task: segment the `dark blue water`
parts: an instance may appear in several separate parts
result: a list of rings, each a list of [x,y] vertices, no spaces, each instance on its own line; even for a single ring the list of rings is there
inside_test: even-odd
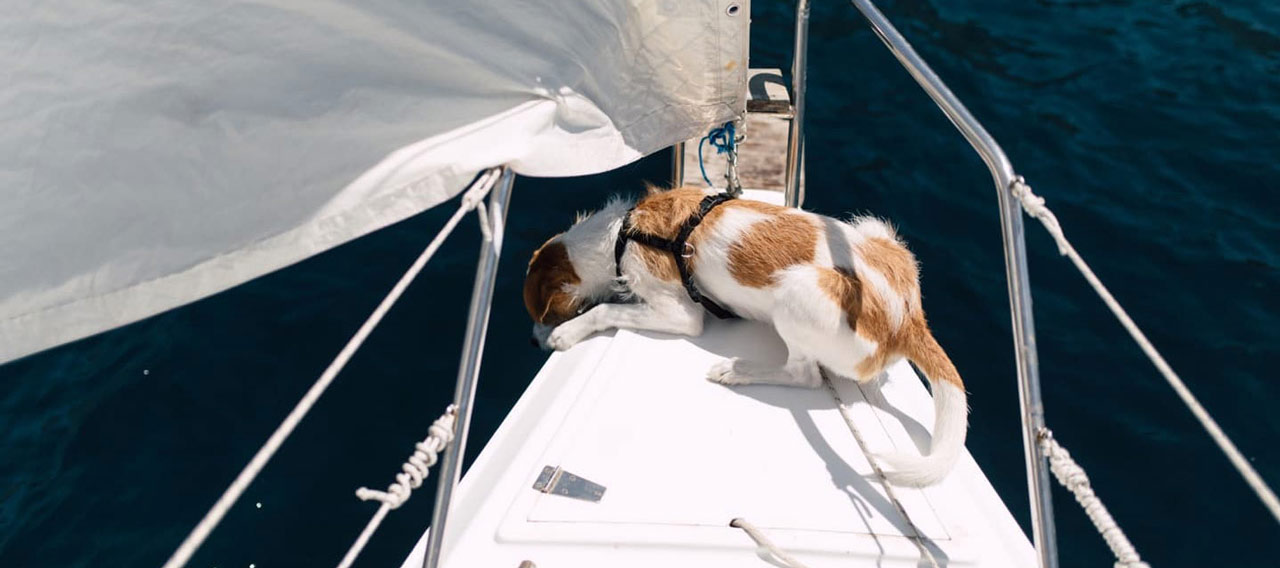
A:
[[[1280,4],[1088,0],[1023,2],[934,0],[887,3],[881,6],[1005,147],[1015,164],[1057,212],[1070,237],[1263,475],[1279,485],[1280,387],[1272,373],[1280,358],[1280,78]],[[0,367],[0,566],[155,566],[162,562],[278,423],[448,215],[445,206],[308,261],[179,310]],[[817,2],[812,23],[807,207],[826,214],[872,213],[895,221],[922,262],[925,306],[937,335],[965,377],[972,403],[970,449],[1024,527],[1028,521],[1006,291],[994,190],[984,167],[846,3]],[[1081,463],[1137,547],[1154,566],[1274,565],[1280,532],[1140,353],[1036,225],[1027,225],[1048,422]],[[424,273],[196,557],[193,567],[334,565],[375,507],[353,497],[357,485],[383,486],[450,398],[479,236],[469,220]],[[644,180],[663,181],[668,159],[662,154],[605,175],[567,180],[522,179],[517,183],[468,455],[474,457],[546,357],[529,346],[519,287],[527,256],[542,240],[615,192],[637,192]],[[431,498],[422,491],[389,517],[362,557],[364,566],[398,565],[429,520]],[[1057,523],[1063,566],[1110,565],[1109,554],[1069,496],[1059,491]],[[786,67],[790,46],[791,4],[757,1],[754,6],[754,65]]]

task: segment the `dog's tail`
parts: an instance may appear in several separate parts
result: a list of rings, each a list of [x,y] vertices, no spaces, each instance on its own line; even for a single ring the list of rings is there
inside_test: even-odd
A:
[[[960,377],[952,362],[925,326],[921,326],[922,332],[915,334],[906,342],[906,356],[925,374],[931,385],[935,409],[935,420],[930,450],[927,455],[921,456],[900,453],[877,456],[886,467],[885,475],[892,484],[903,486],[925,486],[937,483],[946,477],[963,451],[967,428],[967,397]]]

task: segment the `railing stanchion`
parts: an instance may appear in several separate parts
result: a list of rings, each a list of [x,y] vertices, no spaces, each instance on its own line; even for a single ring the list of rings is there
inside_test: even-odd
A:
[[[680,142],[672,146],[671,182],[672,186],[677,188],[684,186],[685,166],[684,162],[685,154],[685,142]]]
[[[1039,447],[1039,434],[1045,427],[1044,411],[1041,395],[1032,303],[1025,249],[1023,222],[1020,206],[1010,194],[1010,188],[998,179],[997,183],[1008,290],[1010,301],[1020,407],[1023,431],[1024,455],[1032,514],[1033,535],[1040,568],[1053,568],[1057,566],[1056,543],[1050,487],[1049,471]]]
[[[810,12],[810,0],[797,0],[794,46],[791,73],[791,101],[793,113],[789,127],[785,173],[784,201],[787,207],[800,207],[804,201],[804,190],[802,184],[804,161],[804,125],[808,32]]]
[[[424,568],[436,568],[439,563],[446,530],[446,523],[452,494],[458,482],[469,430],[470,412],[474,399],[495,284],[507,210],[515,174],[510,168],[504,168],[501,178],[491,194],[488,208],[478,210],[488,214],[491,230],[485,233],[478,263],[455,392],[454,404],[456,408],[456,435],[453,445],[444,452],[438,473],[438,487],[423,564]]]

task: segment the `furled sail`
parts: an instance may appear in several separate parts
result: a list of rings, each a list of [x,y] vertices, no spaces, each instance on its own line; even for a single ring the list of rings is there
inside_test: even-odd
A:
[[[506,163],[525,175],[579,176],[611,169],[698,133],[743,112],[749,5],[727,0],[496,0],[467,2],[390,0],[211,0],[199,2],[95,2],[53,0],[10,7],[0,18],[0,362],[121,325],[226,289],[432,207],[454,195],[482,168]]]

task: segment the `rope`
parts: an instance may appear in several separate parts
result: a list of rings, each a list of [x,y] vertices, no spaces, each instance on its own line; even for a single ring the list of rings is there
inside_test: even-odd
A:
[[[502,168],[493,168],[480,175],[464,194],[459,208],[334,359],[206,514],[165,563],[163,568],[179,568],[184,566],[299,423],[417,275],[466,213],[478,206],[500,177]]]
[[[735,127],[732,120],[723,125],[713,129],[705,136],[699,140],[698,151],[699,165],[702,177],[709,187],[715,187],[706,172],[703,155],[703,144],[708,142],[717,150],[717,154],[731,153],[736,152],[736,140]]]
[[[402,466],[402,472],[395,476],[396,481],[384,492],[361,487],[356,492],[356,496],[363,501],[376,500],[382,504],[348,551],[339,565],[339,568],[349,568],[358,556],[389,511],[396,509],[409,499],[412,489],[419,488],[429,472],[429,468],[437,463],[439,453],[446,449],[454,437],[454,428],[456,420],[456,406],[450,405],[444,414],[437,419],[429,428],[429,434],[423,441],[416,443],[414,453]]]
[[[844,402],[835,388],[825,370],[820,370],[824,384],[834,400],[840,413],[849,429],[872,468],[891,503],[907,525],[915,535],[906,537],[919,549],[923,559],[927,559],[932,568],[940,568],[939,564],[931,551],[922,542],[923,534],[911,519],[901,502],[897,497],[893,487],[888,481],[880,465],[862,437],[852,417],[848,412]],[[860,392],[863,387],[858,383]],[[863,392],[864,400],[867,395]]]
[[[1056,217],[1047,207],[1043,198],[1035,194],[1022,177],[1018,175],[1010,185],[1010,191],[1021,203],[1024,210],[1042,223],[1058,245],[1060,254],[1068,257],[1085,278],[1205,429],[1276,520],[1280,523],[1280,502],[1274,493],[1178,376],[1066,238]]]
[[[1070,491],[1086,513],[1117,559],[1115,568],[1149,568],[1148,564],[1142,561],[1134,548],[1101,501],[1095,494],[1086,473],[1071,457],[1068,451],[1055,440],[1050,430],[1043,428],[1038,433],[1040,450],[1049,460],[1050,468],[1058,482]]]
[[[757,544],[760,547],[758,552],[763,556],[769,555],[788,568],[808,568],[804,564],[780,549],[754,525],[742,518],[735,518],[730,523],[731,527],[739,528],[746,532]]]

